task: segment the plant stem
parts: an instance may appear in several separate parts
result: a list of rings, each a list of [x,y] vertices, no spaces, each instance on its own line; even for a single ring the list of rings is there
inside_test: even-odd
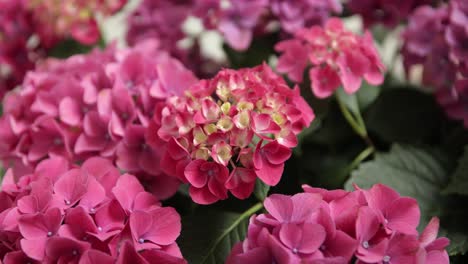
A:
[[[346,174],[350,173],[353,170],[364,160],[375,152],[375,148],[373,146],[369,146],[359,154],[346,168]]]
[[[202,264],[206,262],[208,258],[214,251],[220,242],[235,228],[244,220],[249,217],[254,213],[258,211],[263,208],[263,203],[259,202],[247,210],[238,217],[218,238],[210,247],[209,251],[207,253],[201,262]]]
[[[374,146],[372,142],[368,136],[368,133],[362,116],[359,111],[353,115],[349,110],[347,106],[340,100],[338,96],[337,95],[336,99],[339,105],[341,111],[348,123],[356,133],[357,134],[365,141],[368,146],[374,148]]]

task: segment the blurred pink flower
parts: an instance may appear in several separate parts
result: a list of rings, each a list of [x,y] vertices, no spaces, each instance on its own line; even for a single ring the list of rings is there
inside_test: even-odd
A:
[[[379,57],[378,53],[374,45],[371,34],[367,31],[363,36],[359,36],[345,29],[341,20],[337,18],[331,18],[326,23],[324,27],[316,26],[309,28],[303,28],[297,31],[293,40],[286,40],[276,44],[276,50],[283,53],[279,59],[277,69],[279,72],[287,74],[290,79],[296,82],[302,82],[304,71],[309,64],[312,66],[309,71],[312,92],[319,98],[324,98],[330,96],[341,84],[345,91],[349,94],[355,93],[360,87],[363,79],[374,85],[380,85],[383,81],[383,72],[385,68]]]

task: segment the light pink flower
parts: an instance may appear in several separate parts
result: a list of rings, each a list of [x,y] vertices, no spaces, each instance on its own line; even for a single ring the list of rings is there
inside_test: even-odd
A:
[[[279,57],[278,68],[280,72],[288,74],[289,78],[296,82],[302,82],[302,75],[308,64],[312,66],[309,71],[309,75],[312,82],[311,85],[312,90],[317,97],[322,98],[328,97],[341,85],[348,94],[355,93],[360,87],[363,79],[373,85],[380,85],[383,81],[383,72],[385,68],[379,57],[373,42],[371,34],[367,32],[362,36],[357,35],[345,29],[341,20],[337,18],[331,18],[326,23],[324,27],[316,26],[308,28],[303,28],[297,31],[293,40],[287,40],[280,42],[275,46],[276,50],[284,53]],[[302,59],[292,59],[297,56]]]

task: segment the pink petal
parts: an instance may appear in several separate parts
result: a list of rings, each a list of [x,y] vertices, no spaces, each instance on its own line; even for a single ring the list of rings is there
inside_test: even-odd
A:
[[[291,216],[291,221],[298,222],[304,221],[310,218],[312,214],[320,207],[322,201],[321,196],[317,194],[307,193],[299,193],[292,196],[291,200],[293,204],[293,210]]]
[[[46,238],[30,239],[32,240],[25,239],[21,239],[20,244],[21,244],[21,248],[26,255],[31,258],[40,261],[44,260],[46,243],[48,239],[46,236]]]
[[[436,239],[438,234],[440,222],[439,218],[435,217],[433,217],[424,229],[420,235],[419,240],[421,244],[422,247],[425,247]]]
[[[387,208],[386,212],[386,218],[388,222],[388,228],[402,233],[409,234],[416,234],[418,233],[416,229],[419,224],[420,216],[420,212],[418,203],[415,199],[407,197],[403,197],[396,200]]]
[[[309,72],[309,76],[311,81],[311,87],[314,94],[316,96],[319,98],[324,98],[328,97],[333,94],[334,91],[339,87],[341,83],[338,75],[329,65],[324,67],[317,67],[311,68]]]
[[[325,249],[325,255],[338,256],[344,257],[346,260],[346,264],[351,259],[358,245],[358,242],[347,234],[340,230],[336,230],[335,236],[331,239],[326,239],[328,240],[324,243]]]
[[[93,249],[90,249],[83,253],[78,264],[113,264],[115,259],[111,256],[101,251]]]
[[[177,212],[173,208],[167,207],[160,207],[162,208],[155,209],[150,212],[153,220],[151,228],[146,236],[147,239],[159,245],[168,245],[174,243],[176,239],[180,234],[181,228],[181,222],[180,217]]]
[[[324,242],[327,235],[325,230],[321,225],[310,223],[304,223],[302,229],[302,241],[300,242],[300,246],[299,251],[305,254],[310,254],[316,251],[322,244]]]
[[[255,172],[258,177],[266,184],[272,186],[274,186],[279,183],[281,177],[284,170],[284,164],[278,165],[273,165],[268,162],[264,162],[264,163],[261,169],[256,169]]]
[[[71,206],[79,200],[87,191],[87,177],[78,169],[74,169],[69,171],[59,178],[54,185],[54,190],[55,194],[64,199],[63,201],[66,206]]]
[[[61,121],[71,126],[77,126],[80,124],[82,116],[81,109],[81,107],[78,102],[69,97],[66,97],[60,101],[59,108],[59,113]]]
[[[194,160],[188,164],[184,171],[184,174],[186,178],[189,182],[190,184],[197,188],[201,188],[206,185],[208,181],[208,177],[207,173],[203,172],[200,170],[200,166],[207,162],[203,160]]]
[[[112,190],[112,192],[124,210],[131,213],[134,200],[137,194],[144,191],[144,189],[139,182],[133,175],[126,174],[121,176],[117,182],[116,185]]]
[[[236,50],[241,51],[247,49],[252,39],[252,33],[250,29],[243,29],[241,28],[233,22],[228,20],[222,20],[219,24],[219,29],[225,37],[227,43]]]
[[[189,193],[192,199],[195,203],[202,204],[211,204],[219,200],[219,198],[211,193],[208,188],[197,188],[193,186],[190,186],[189,191]]]
[[[278,194],[273,194],[266,198],[264,202],[265,209],[276,219],[281,222],[287,222],[291,217],[294,207],[291,197],[289,196]]]

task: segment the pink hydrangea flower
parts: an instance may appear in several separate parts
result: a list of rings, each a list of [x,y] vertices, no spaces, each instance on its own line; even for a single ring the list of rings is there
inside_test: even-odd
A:
[[[102,16],[108,16],[117,12],[126,4],[127,0],[105,1],[88,0],[84,1],[59,2],[47,0],[31,2],[26,6],[32,11],[34,18],[41,23],[49,30],[53,32],[58,36],[65,36],[69,34],[75,39],[80,42],[87,45],[96,43],[99,39],[100,35],[99,29],[96,21],[98,14]]]
[[[293,35],[297,30],[314,25],[322,25],[328,18],[331,13],[340,14],[342,11],[342,7],[340,1],[334,0],[316,1],[318,0],[296,0],[290,1],[286,0],[271,0],[271,10],[274,15],[277,16],[283,30]]]
[[[276,185],[281,178],[285,161],[291,156],[291,148],[297,145],[297,134],[311,123],[314,117],[312,110],[299,94],[298,88],[291,90],[282,78],[278,76],[266,65],[238,70],[223,70],[211,80],[203,80],[186,91],[185,96],[171,97],[154,113],[153,126],[158,127],[157,134],[165,143],[165,151],[161,159],[161,167],[165,173],[172,175],[189,184],[191,197],[196,203],[207,204],[228,198],[228,191],[238,198],[245,199],[251,194],[257,177],[269,185]]]
[[[27,71],[33,69],[36,63],[44,58],[53,46],[65,38],[70,36],[85,45],[94,44],[99,40],[100,35],[96,20],[97,15],[106,16],[113,14],[118,11],[126,4],[127,0],[105,1],[98,1],[94,0],[78,1],[74,0],[65,2],[61,1],[28,1],[2,0],[0,4],[0,62],[1,66],[0,73],[0,95],[2,99],[5,92],[12,89],[21,84]]]
[[[375,24],[382,24],[387,27],[392,28],[398,25],[402,21],[408,17],[412,10],[419,6],[431,3],[433,1],[427,0],[410,0],[406,1],[390,0],[350,0],[348,3],[350,10],[362,16],[365,27],[369,27]]]
[[[407,211],[405,206],[396,205],[412,203],[413,199],[406,197],[401,197],[397,192],[386,186],[378,184],[367,190],[358,189],[350,193],[342,190],[326,190],[303,185],[305,192],[291,196],[274,194],[266,198],[264,202],[266,213],[251,216],[246,239],[234,246],[226,262],[227,264],[254,263],[264,264],[275,263],[348,263],[355,258],[357,263],[450,263],[445,249],[449,243],[448,238],[437,238],[439,223],[438,218],[433,218],[423,232],[419,236],[415,229],[415,224],[419,223],[419,209]],[[389,212],[390,207],[395,215],[407,215],[403,217],[397,217],[400,227],[409,227],[406,229],[392,228],[389,220],[381,216],[383,211]]]
[[[121,176],[117,169],[105,158],[94,158],[86,160],[81,167],[74,166],[62,158],[51,158],[41,162],[31,174],[19,176],[9,170],[2,185],[0,209],[0,261],[7,263],[20,263],[10,261],[24,261],[34,263],[99,263],[186,263],[175,241],[179,235],[181,228],[180,217],[173,208],[162,207],[156,197],[145,191],[135,176],[127,174]],[[27,178],[28,184],[22,184]]]
[[[7,95],[4,101],[4,113],[0,122],[2,126],[0,156],[4,162],[11,162],[14,167],[26,166],[32,168],[43,158],[60,156],[72,162],[79,162],[94,156],[104,157],[115,162],[119,168],[144,179],[145,184],[160,198],[166,198],[174,194],[178,186],[177,180],[164,174],[158,165],[162,152],[152,138],[156,132],[150,129],[150,122],[157,104],[174,95],[183,95],[183,91],[188,88],[197,81],[193,74],[165,52],[159,50],[157,42],[145,41],[130,49],[116,50],[112,45],[104,51],[95,51],[86,55],[77,55],[64,60],[49,59],[40,67],[26,76],[22,88]]]
[[[407,74],[410,74],[413,66],[422,64],[423,70],[422,82],[435,91],[437,101],[443,107],[450,118],[463,121],[465,126],[468,127],[466,105],[466,79],[468,75],[467,67],[468,63],[468,53],[464,45],[468,38],[465,21],[468,16],[468,9],[464,1],[453,0],[448,3],[435,8],[427,6],[423,6],[415,10],[413,14],[410,16],[408,26],[403,33],[404,43],[402,53]]]
[[[279,42],[276,46],[276,50],[283,53],[278,60],[277,71],[287,74],[290,79],[296,82],[302,82],[303,74],[306,67],[311,64],[309,74],[311,81],[311,87],[313,92],[317,97],[322,98],[330,96],[339,86],[343,86],[344,90],[349,94],[355,93],[360,87],[363,79],[374,85],[380,85],[383,81],[383,72],[385,68],[380,59],[377,51],[374,45],[371,34],[367,31],[363,36],[359,36],[345,29],[341,20],[337,18],[330,18],[324,27],[316,26],[302,29],[296,32],[294,39]]]

